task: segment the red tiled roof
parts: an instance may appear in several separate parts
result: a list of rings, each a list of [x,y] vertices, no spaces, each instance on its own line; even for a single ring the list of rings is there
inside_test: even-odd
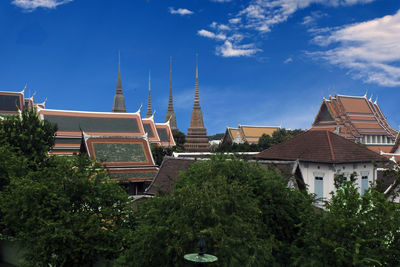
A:
[[[312,162],[331,163],[364,162],[378,161],[382,159],[379,154],[372,151],[367,148],[328,131],[307,131],[281,143],[276,145],[259,153],[255,158],[262,159],[291,160],[296,160]]]

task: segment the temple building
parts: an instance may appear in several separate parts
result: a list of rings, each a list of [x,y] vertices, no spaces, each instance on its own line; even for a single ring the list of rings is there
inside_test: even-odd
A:
[[[264,134],[271,136],[276,131],[281,128],[278,126],[256,126],[240,125],[239,123],[238,128],[227,127],[224,135],[222,139],[221,144],[230,143],[243,144],[241,143],[257,144],[260,137]]]
[[[335,95],[323,100],[319,110],[312,125],[312,130],[328,130],[353,141],[364,144],[368,148],[376,152],[390,152],[394,144],[397,133],[388,123],[379,106],[377,101],[373,102],[371,97],[369,100],[366,95],[362,97],[355,96]]]
[[[191,121],[187,133],[186,141],[184,145],[185,151],[190,152],[208,152],[210,148],[207,135],[206,129],[203,122],[203,116],[200,105],[199,96],[198,72],[198,64],[196,59],[196,75],[195,90],[194,103],[191,115]]]
[[[172,56],[170,59],[170,75],[169,94],[168,109],[166,114],[165,121],[166,122],[170,122],[171,129],[174,130],[178,130],[177,126],[176,117],[175,113],[174,112],[173,104],[172,87]]]

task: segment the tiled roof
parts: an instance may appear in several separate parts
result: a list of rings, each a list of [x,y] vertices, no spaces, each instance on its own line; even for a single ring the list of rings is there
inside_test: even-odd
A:
[[[21,92],[0,92],[0,113],[7,114],[17,114],[19,109],[21,111],[24,107],[24,93],[23,91]]]
[[[64,110],[39,109],[39,114],[41,118],[57,124],[58,128],[57,135],[64,135],[69,136],[73,134],[80,135],[82,130],[88,133],[100,133],[103,135],[133,135],[142,136],[144,133],[143,125],[139,113],[123,113],[101,112],[68,111]]]
[[[286,141],[276,145],[259,153],[255,158],[264,159],[289,160],[296,160],[312,162],[329,163],[365,162],[378,161],[382,159],[378,154],[361,145],[355,143],[329,131],[307,131]]]
[[[156,126],[158,136],[162,146],[166,146],[167,147],[176,145],[175,142],[171,128],[169,122],[165,122],[167,123],[155,123],[155,128]]]
[[[89,155],[95,159],[104,161],[104,165],[108,167],[118,167],[141,166],[155,166],[155,165],[147,138],[134,136],[97,136],[87,135],[84,133],[85,148]]]
[[[146,190],[146,194],[154,195],[162,192],[164,193],[171,192],[174,186],[174,180],[178,178],[180,172],[188,169],[191,164],[196,161],[193,159],[183,158],[165,157],[161,165],[158,173],[151,184]]]
[[[154,122],[153,116],[152,116],[148,118],[142,118],[142,120],[145,132],[148,134],[149,141],[152,143],[160,144],[160,138]]]
[[[336,95],[334,97],[324,98],[312,126],[313,130],[338,130],[337,134],[349,139],[355,139],[360,138],[365,135],[381,135],[386,136],[392,140],[397,133],[393,128],[391,128],[377,103],[377,101],[373,102],[365,96],[363,97]]]

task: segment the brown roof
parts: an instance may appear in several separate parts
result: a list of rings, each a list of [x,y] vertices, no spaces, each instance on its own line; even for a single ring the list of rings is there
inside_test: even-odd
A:
[[[179,174],[179,171],[184,171],[188,169],[191,164],[195,162],[195,159],[181,158],[170,157],[166,156],[161,165],[158,173],[151,184],[146,190],[146,194],[154,195],[160,193],[166,193],[171,192],[174,186],[174,180],[178,178]]]
[[[351,96],[335,95],[335,97],[329,97],[329,99],[323,99],[320,109],[312,125],[315,130],[324,129],[327,125],[340,126],[340,135],[352,139],[358,138],[365,134],[368,135],[374,134],[385,135],[392,138],[396,135],[396,131],[393,130],[388,123],[376,101],[374,102],[366,97],[357,97]]]
[[[338,100],[340,101],[344,108],[347,112],[356,113],[371,113],[371,109],[368,105],[366,98],[355,97],[339,96],[338,95]]]
[[[264,159],[289,160],[296,160],[312,162],[331,163],[364,162],[378,161],[382,159],[378,154],[370,150],[364,146],[360,145],[328,131],[307,131],[286,141],[276,145],[259,153],[255,158]]]

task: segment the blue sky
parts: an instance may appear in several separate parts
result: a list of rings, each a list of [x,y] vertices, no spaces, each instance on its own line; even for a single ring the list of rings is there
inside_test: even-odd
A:
[[[224,132],[226,126],[249,125],[281,125],[287,128],[309,128],[317,112],[323,97],[332,94],[367,95],[378,102],[393,128],[400,129],[400,115],[398,107],[400,93],[400,1],[396,0],[163,0],[103,0],[2,0],[0,6],[0,91],[20,91],[27,82],[26,97],[36,92],[35,101],[40,102],[47,98],[46,108],[91,111],[111,111],[116,86],[119,50],[121,54],[122,85],[128,112],[136,112],[143,103],[142,113],[146,111],[149,69],[152,77],[152,102],[156,120],[163,123],[167,109],[169,84],[169,58],[173,58],[173,82],[174,104],[179,129],[186,132],[189,125],[194,93],[196,52],[199,54],[199,73],[200,101],[208,134]]]

